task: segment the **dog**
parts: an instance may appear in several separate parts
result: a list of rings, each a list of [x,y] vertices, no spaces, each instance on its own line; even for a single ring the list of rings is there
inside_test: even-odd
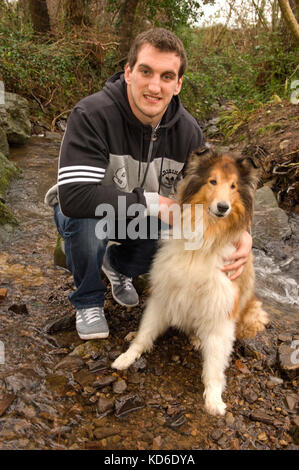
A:
[[[127,369],[142,353],[151,349],[156,338],[165,332],[168,327],[175,327],[185,332],[190,338],[195,349],[201,349],[203,360],[202,378],[204,386],[205,409],[212,415],[224,415],[226,406],[222,399],[222,393],[225,387],[225,371],[229,361],[235,339],[250,338],[263,330],[268,321],[268,315],[262,308],[261,302],[255,297],[254,290],[255,279],[252,254],[244,267],[242,274],[235,280],[231,281],[226,273],[221,270],[224,265],[224,259],[233,254],[243,231],[250,230],[253,212],[253,200],[258,178],[258,168],[251,158],[233,154],[220,153],[216,150],[204,148],[193,152],[186,169],[186,173],[178,188],[178,199],[182,212],[182,218],[191,215],[193,225],[203,221],[203,233],[201,247],[196,249],[186,249],[186,240],[173,238],[162,240],[153,262],[150,274],[150,293],[137,335],[126,352],[122,354],[113,362],[112,367],[119,370]],[[195,205],[202,205],[201,220],[196,220]],[[193,237],[199,236],[195,229]]]

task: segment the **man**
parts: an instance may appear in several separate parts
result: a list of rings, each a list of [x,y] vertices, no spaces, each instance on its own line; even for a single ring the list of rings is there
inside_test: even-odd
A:
[[[131,279],[149,271],[157,246],[157,239],[122,239],[120,244],[107,245],[110,237],[109,227],[106,238],[97,236],[97,225],[103,204],[113,208],[116,219],[128,222],[130,217],[125,216],[135,204],[143,204],[145,211],[144,216],[149,222],[152,217],[163,219],[163,207],[170,207],[175,201],[169,197],[176,179],[183,171],[188,155],[204,143],[202,132],[196,121],[181,105],[178,97],[187,63],[185,51],[181,41],[172,33],[164,29],[158,28],[140,34],[132,45],[124,73],[118,73],[108,80],[103,90],[80,101],[71,113],[61,148],[59,163],[58,184],[49,190],[46,196],[46,202],[55,207],[54,216],[58,231],[64,239],[68,267],[73,274],[77,290],[68,297],[76,309],[76,328],[81,339],[106,338],[110,331],[103,311],[105,288],[101,278],[101,268],[110,281],[114,299],[123,306],[136,306],[139,300]],[[225,271],[235,271],[232,278],[239,275],[251,249],[251,236],[245,231],[241,244],[234,255],[234,262],[225,267]],[[122,211],[119,205],[120,198],[124,202]]]

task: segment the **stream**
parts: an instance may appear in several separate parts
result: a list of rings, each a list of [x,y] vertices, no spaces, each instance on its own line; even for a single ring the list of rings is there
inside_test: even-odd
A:
[[[294,216],[291,221],[291,234],[282,248],[270,250],[254,248],[257,283],[256,290],[271,318],[271,324],[256,342],[237,343],[227,373],[227,388],[223,396],[228,406],[226,416],[220,418],[209,416],[203,408],[200,354],[192,349],[185,335],[171,329],[158,340],[152,352],[145,355],[129,371],[117,372],[109,368],[114,358],[128,346],[126,335],[138,328],[144,300],[141,296],[141,306],[130,310],[115,304],[108,289],[105,309],[111,333],[108,339],[82,342],[74,330],[74,312],[66,296],[73,290],[72,275],[53,265],[53,253],[57,237],[52,210],[43,204],[44,194],[56,181],[59,149],[61,138],[60,134],[50,133],[45,137],[33,136],[25,146],[12,148],[10,158],[22,171],[22,177],[14,182],[7,197],[7,204],[20,222],[20,226],[3,242],[0,252],[0,288],[7,290],[7,295],[0,302],[0,339],[4,353],[0,362],[0,449],[118,449],[122,450],[229,449],[298,449],[298,438],[292,437],[298,423],[296,413],[297,382],[294,375],[286,375],[278,368],[277,349],[280,343],[298,337],[298,262],[297,248],[299,220]]]

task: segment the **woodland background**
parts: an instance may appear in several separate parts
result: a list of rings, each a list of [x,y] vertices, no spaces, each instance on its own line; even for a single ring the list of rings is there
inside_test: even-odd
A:
[[[108,77],[123,68],[132,39],[139,31],[155,26],[163,26],[176,32],[186,47],[189,63],[181,96],[184,105],[197,119],[202,120],[212,115],[216,108],[227,102],[233,103],[226,112],[223,121],[224,132],[230,132],[248,117],[254,110],[274,100],[290,99],[292,85],[299,77],[299,0],[223,0],[226,9],[225,22],[216,24],[216,18],[211,22],[198,22],[204,17],[211,0],[24,0],[13,1],[0,0],[0,79],[4,82],[5,90],[17,93],[29,99],[31,103],[33,115],[54,131],[58,118],[67,117],[74,104],[83,97],[100,90]]]

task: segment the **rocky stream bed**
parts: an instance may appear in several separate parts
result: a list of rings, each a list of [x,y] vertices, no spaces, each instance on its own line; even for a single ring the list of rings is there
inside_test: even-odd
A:
[[[0,338],[2,347],[0,359],[0,449],[44,449],[199,450],[203,449],[260,450],[280,449],[299,450],[298,391],[299,336],[295,286],[290,281],[289,297],[283,292],[277,300],[265,295],[264,303],[271,320],[267,329],[254,340],[236,342],[227,375],[227,386],[224,396],[227,406],[227,414],[221,418],[208,415],[203,406],[200,354],[192,349],[186,336],[178,331],[170,330],[158,340],[152,352],[145,355],[126,372],[117,372],[109,367],[113,359],[127,347],[131,332],[137,330],[147,290],[142,292],[140,306],[130,310],[121,307],[114,302],[108,289],[105,309],[111,334],[106,340],[81,341],[75,331],[74,312],[66,296],[73,288],[72,278],[69,273],[53,265],[53,252],[56,242],[56,231],[52,221],[52,211],[43,204],[44,193],[56,179],[58,153],[61,137],[58,133],[45,137],[32,137],[25,146],[13,149],[10,159],[23,170],[22,177],[14,182],[7,198],[7,204],[21,224],[3,243],[0,252]],[[262,274],[258,280],[258,287],[274,278],[277,273],[284,279],[294,277],[293,264],[297,257],[295,228],[299,223],[293,220],[288,226],[289,232],[286,242],[278,253],[276,243],[269,252],[261,251],[265,257],[278,256],[279,260],[274,270],[265,270],[268,261],[259,256],[259,268]]]

